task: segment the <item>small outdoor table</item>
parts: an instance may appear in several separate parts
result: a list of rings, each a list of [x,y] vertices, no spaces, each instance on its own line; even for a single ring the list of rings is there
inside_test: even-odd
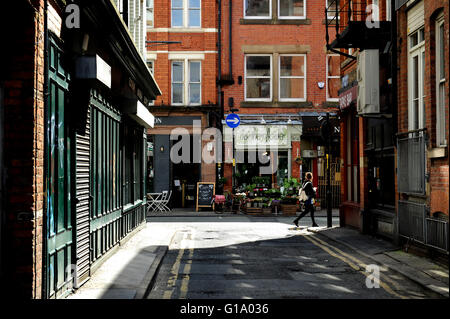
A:
[[[147,193],[147,199],[148,201],[147,212],[154,211],[159,211],[158,207],[156,204],[158,200],[160,200],[161,197],[163,193]]]

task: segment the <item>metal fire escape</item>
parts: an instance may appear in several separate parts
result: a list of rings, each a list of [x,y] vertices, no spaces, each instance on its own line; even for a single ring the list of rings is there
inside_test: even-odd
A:
[[[367,0],[353,1],[355,0],[330,0],[328,6],[325,10],[326,32],[327,49],[331,51],[345,56],[352,59],[356,58],[337,49],[347,49],[351,48],[368,49],[384,49],[386,45],[391,39],[391,21],[372,21],[371,16],[372,11]],[[331,42],[330,35],[333,28],[335,32],[335,37]]]

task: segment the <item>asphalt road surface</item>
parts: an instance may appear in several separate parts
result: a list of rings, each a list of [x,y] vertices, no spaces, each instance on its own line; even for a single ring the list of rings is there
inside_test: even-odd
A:
[[[308,231],[311,222],[307,217],[302,220],[299,229],[295,227],[288,218],[251,218],[245,217],[203,218],[201,222],[195,219],[186,218],[175,221],[162,218],[152,219],[152,222],[166,222],[174,228],[174,222],[179,226],[160,268],[155,282],[148,298],[153,299],[224,299],[267,299],[299,298],[312,299],[345,298],[380,299],[437,298],[437,296],[423,289],[403,276],[381,267],[377,278],[377,267],[372,266],[373,261],[319,235]],[[326,225],[326,218],[320,217],[316,219],[319,225]]]

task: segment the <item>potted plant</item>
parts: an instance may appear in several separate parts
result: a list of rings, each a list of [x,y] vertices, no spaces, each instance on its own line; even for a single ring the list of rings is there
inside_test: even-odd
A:
[[[271,199],[266,197],[264,198],[263,199],[262,210],[263,214],[271,214],[272,210],[271,205]]]
[[[227,183],[227,179],[226,177],[222,177],[218,179],[218,184],[221,185],[225,185]]]
[[[281,211],[282,209],[284,215],[289,215],[287,216],[296,215],[297,210],[298,208],[297,201],[298,201],[297,197],[289,196],[283,196],[281,200]]]

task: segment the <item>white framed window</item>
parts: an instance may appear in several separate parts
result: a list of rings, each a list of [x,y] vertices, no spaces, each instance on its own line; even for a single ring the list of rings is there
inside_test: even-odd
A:
[[[150,71],[151,74],[154,75],[154,62],[156,62],[152,59],[148,59],[147,62],[147,66]]]
[[[279,56],[279,79],[278,83],[279,89],[279,101],[306,101],[306,54],[294,54],[290,55],[284,54]]]
[[[278,0],[278,17],[281,19],[305,19],[306,17],[306,0]]]
[[[244,92],[246,101],[272,101],[272,55],[256,54],[250,54],[245,56],[245,81]]]
[[[422,27],[410,34],[408,38],[409,55],[408,60],[408,99],[409,103],[408,108],[408,120],[409,130],[413,130],[420,129],[425,127],[425,104],[424,106],[425,64],[424,27]]]
[[[189,72],[188,95],[189,100],[189,105],[200,105],[201,103],[201,62],[199,61],[189,61],[189,68],[188,72]]]
[[[153,28],[154,26],[154,0],[146,0],[146,24],[148,28]]]
[[[445,39],[444,16],[442,13],[436,20],[435,29],[436,39],[435,37],[436,49],[436,55],[435,59],[436,63],[436,133],[436,142],[437,146],[447,146],[446,132],[447,132],[446,126],[445,105],[445,84],[446,80],[445,73]]]
[[[183,105],[184,103],[184,67],[184,61],[172,61],[172,72],[171,76],[172,80],[171,93],[171,99],[172,105]]]
[[[191,27],[200,27],[201,25],[201,0],[189,0],[188,3],[188,26]]]
[[[327,19],[335,19],[337,16],[337,20],[341,19],[340,18],[339,13],[339,6],[340,2],[337,0],[325,0],[326,4],[327,12]]]
[[[244,7],[243,5],[244,11],[244,18],[261,19],[270,19],[272,15],[272,0],[243,0],[244,2]]]
[[[172,105],[201,105],[201,62],[194,60],[186,60],[173,60],[171,64],[172,68],[172,80],[171,95],[172,99],[171,101]]]
[[[171,23],[172,27],[179,28],[201,28],[201,0],[171,0],[172,5],[171,12]]]
[[[339,101],[338,91],[341,87],[340,74],[340,55],[334,54],[328,54],[326,57],[326,81],[327,101],[331,101],[334,102]]]

